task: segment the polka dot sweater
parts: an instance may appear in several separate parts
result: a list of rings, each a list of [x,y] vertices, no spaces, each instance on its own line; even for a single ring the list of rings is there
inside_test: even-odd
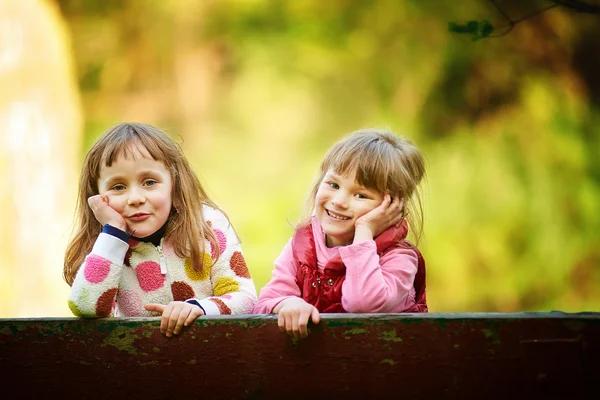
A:
[[[150,243],[131,240],[127,243],[117,237],[101,232],[92,250],[77,273],[69,297],[69,306],[74,315],[81,317],[136,316],[158,316],[158,313],[146,311],[143,306],[148,303],[167,304],[172,301],[187,301],[201,306],[206,315],[235,314],[249,314],[257,298],[255,287],[248,269],[235,233],[224,215],[211,207],[203,206],[204,216],[211,226],[219,242],[220,256],[215,264],[200,271],[195,271],[189,258],[183,259],[177,256],[169,242],[162,239],[158,247]],[[206,239],[205,248],[213,254],[218,250]],[[205,264],[211,264],[211,254],[203,253]]]

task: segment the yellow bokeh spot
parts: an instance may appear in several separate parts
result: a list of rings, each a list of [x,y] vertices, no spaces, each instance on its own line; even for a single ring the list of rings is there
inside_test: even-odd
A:
[[[214,289],[214,296],[220,296],[228,293],[235,292],[239,290],[239,283],[232,278],[226,277],[222,277],[217,280]]]
[[[204,280],[209,278],[210,272],[210,267],[212,263],[212,259],[210,254],[204,253],[202,255],[203,263],[203,267],[201,271],[194,270],[191,258],[186,258],[184,265],[186,274],[189,279],[193,281],[199,281]]]
[[[74,315],[78,317],[82,317],[83,315],[83,314],[77,306],[72,300],[68,300],[68,306],[71,311]]]

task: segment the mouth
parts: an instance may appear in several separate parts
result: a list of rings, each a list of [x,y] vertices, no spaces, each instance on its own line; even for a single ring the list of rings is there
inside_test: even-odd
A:
[[[135,213],[125,218],[135,221],[138,221],[148,219],[146,218],[150,217],[150,214],[144,213]]]
[[[327,215],[337,220],[342,221],[350,220],[351,218],[336,213],[326,209],[325,212],[326,210]]]

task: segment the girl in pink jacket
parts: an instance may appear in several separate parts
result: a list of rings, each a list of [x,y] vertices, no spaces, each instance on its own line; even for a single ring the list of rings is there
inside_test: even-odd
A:
[[[253,313],[277,313],[279,328],[297,339],[307,337],[307,322],[319,323],[321,313],[372,313],[427,312],[425,289],[425,263],[418,249],[406,239],[410,225],[417,243],[421,235],[423,223],[421,197],[417,189],[425,172],[423,157],[418,149],[408,140],[386,131],[374,130],[362,130],[353,133],[334,145],[325,156],[306,205],[307,214],[276,261],[272,279],[261,291]]]

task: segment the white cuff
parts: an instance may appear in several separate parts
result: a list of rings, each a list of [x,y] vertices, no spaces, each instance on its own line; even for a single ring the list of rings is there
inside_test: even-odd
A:
[[[205,312],[207,316],[214,315],[221,315],[221,314],[217,305],[213,302],[207,299],[200,300],[198,299],[194,299],[201,305]]]
[[[116,237],[106,233],[100,233],[94,245],[91,253],[102,257],[116,264],[123,264],[125,256],[129,248],[129,244]]]

